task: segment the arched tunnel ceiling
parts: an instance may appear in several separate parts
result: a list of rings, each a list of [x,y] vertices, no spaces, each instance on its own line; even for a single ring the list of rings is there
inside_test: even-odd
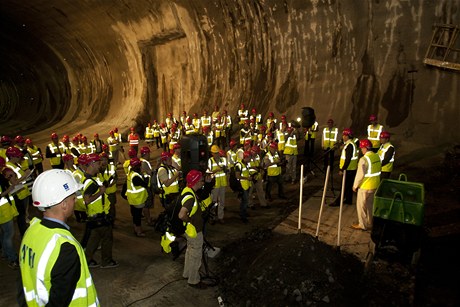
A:
[[[24,1],[2,0],[0,7],[1,29],[0,87],[1,109],[0,134],[34,134],[38,138],[45,134],[38,132],[55,130],[70,134],[78,132],[104,132],[115,126],[125,129],[136,124],[140,126],[150,120],[164,118],[166,113],[199,112],[212,109],[215,104],[235,115],[240,102],[256,108],[265,116],[269,111],[295,118],[305,106],[313,107],[321,126],[330,118],[334,118],[339,128],[350,126],[363,134],[370,113],[378,114],[381,123],[401,139],[434,145],[460,141],[458,133],[453,128],[460,117],[459,98],[460,81],[458,73],[425,66],[421,63],[431,39],[433,23],[459,24],[460,0],[442,1],[390,0],[386,1],[318,0],[199,1],[195,0],[172,1],[138,0],[113,1],[109,0],[90,1],[46,0]]]

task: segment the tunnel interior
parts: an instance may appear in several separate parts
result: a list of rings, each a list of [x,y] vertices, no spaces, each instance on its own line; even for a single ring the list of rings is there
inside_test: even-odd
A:
[[[460,1],[364,1],[357,5],[352,1],[141,1],[129,0],[117,2],[105,0],[95,2],[51,1],[40,0],[29,2],[4,0],[0,8],[1,26],[0,91],[1,117],[0,130],[2,135],[30,135],[39,142],[47,139],[52,131],[70,134],[80,132],[105,134],[114,126],[126,132],[133,125],[141,132],[146,123],[156,118],[161,123],[168,112],[178,116],[184,111],[201,114],[204,110],[211,111],[215,105],[234,116],[240,104],[244,103],[248,109],[256,108],[265,118],[270,111],[294,119],[299,116],[303,107],[313,107],[321,126],[332,117],[340,128],[349,127],[363,135],[370,114],[376,114],[380,122],[402,142],[436,145],[458,143],[459,137],[451,127],[459,118],[458,90],[460,86],[458,71],[423,65],[425,53],[430,44],[434,23],[459,25]],[[460,55],[453,54],[452,59],[459,61]]]

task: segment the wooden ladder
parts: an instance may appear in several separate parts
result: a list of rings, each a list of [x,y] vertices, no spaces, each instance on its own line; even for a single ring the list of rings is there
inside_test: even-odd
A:
[[[460,50],[457,46],[456,43],[460,30],[458,26],[450,24],[435,24],[431,42],[426,53],[423,64],[460,71]]]

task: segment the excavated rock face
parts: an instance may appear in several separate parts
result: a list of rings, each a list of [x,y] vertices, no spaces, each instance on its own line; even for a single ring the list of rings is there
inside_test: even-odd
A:
[[[299,1],[214,1],[180,0],[176,1],[132,0],[119,1],[105,0],[88,2],[64,0],[29,1],[3,0],[1,8],[1,121],[1,134],[31,133],[43,130],[61,130],[66,133],[102,131],[116,125],[124,130],[136,124],[140,131],[145,123],[156,118],[161,122],[170,111],[177,117],[184,110],[192,112],[212,111],[214,104],[234,115],[241,102],[266,116],[272,110],[278,118],[283,113],[290,119],[298,118],[303,107],[313,107],[320,125],[325,125],[328,118],[333,118],[339,128],[352,127],[358,136],[364,135],[369,115],[376,114],[380,122],[400,140],[418,143],[441,144],[460,140],[459,134],[452,127],[460,117],[458,98],[460,76],[458,72],[423,66],[422,61],[431,40],[433,23],[460,24],[460,0],[444,1]]]

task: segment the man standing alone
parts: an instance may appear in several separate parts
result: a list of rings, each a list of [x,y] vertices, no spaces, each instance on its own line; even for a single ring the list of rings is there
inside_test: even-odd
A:
[[[354,224],[350,227],[354,229],[363,230],[369,230],[372,226],[372,220],[373,200],[375,192],[380,182],[381,164],[379,156],[372,151],[373,145],[367,138],[360,141],[359,146],[363,155],[360,159],[358,163],[357,173],[353,185],[353,191],[357,192],[357,206],[358,224]]]

